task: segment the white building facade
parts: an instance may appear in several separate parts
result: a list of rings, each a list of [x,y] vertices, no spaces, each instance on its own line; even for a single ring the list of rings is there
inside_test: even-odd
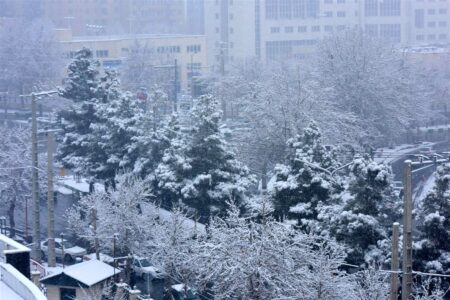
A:
[[[205,32],[207,36],[210,61],[218,65],[229,62],[250,57],[258,57],[265,61],[292,59],[305,59],[312,52],[317,41],[335,32],[349,28],[357,27],[362,29],[370,36],[387,40],[400,46],[412,46],[436,44],[443,45],[450,43],[450,0],[205,0]]]

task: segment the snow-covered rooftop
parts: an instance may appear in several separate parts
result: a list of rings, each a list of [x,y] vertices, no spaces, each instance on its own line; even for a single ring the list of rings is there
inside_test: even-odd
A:
[[[68,267],[60,271],[50,275],[41,280],[44,280],[64,274],[86,285],[87,286],[91,286],[113,276],[121,272],[117,268],[114,273],[114,268],[103,262],[96,260],[91,260],[76,264]]]

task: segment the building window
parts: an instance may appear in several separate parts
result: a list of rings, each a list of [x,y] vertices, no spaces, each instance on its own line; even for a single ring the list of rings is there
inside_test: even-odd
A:
[[[380,32],[379,30],[380,37],[396,43],[401,41],[401,28],[400,24],[381,24],[380,27]]]
[[[324,31],[327,32],[332,32],[333,30],[333,26],[329,25],[325,25],[324,27]]]
[[[305,26],[298,26],[298,32],[307,32],[307,27]]]
[[[431,21],[427,23],[427,26],[431,28],[437,27],[436,26],[436,22],[432,21]]]
[[[291,26],[287,26],[289,27],[285,27],[285,32],[288,33],[293,33],[293,27]]]
[[[416,38],[416,40],[421,41],[425,40],[424,39],[424,35],[417,35]]]
[[[365,0],[364,5],[365,16],[369,17],[370,16],[377,16],[378,14],[378,0]]]
[[[432,41],[436,39],[436,38],[435,34],[430,34],[427,36],[427,40]]]
[[[232,28],[230,28],[229,31],[230,34],[233,34],[234,33],[234,29]]]
[[[400,16],[400,9],[401,7],[400,0],[384,0],[380,2],[380,15],[383,16]]]
[[[278,27],[271,27],[270,30],[271,33],[279,33],[280,32],[280,28]]]
[[[312,26],[311,29],[312,32],[320,32],[320,26]]]
[[[427,13],[430,15],[435,15],[436,12],[435,9],[428,9]]]
[[[439,34],[439,38],[440,40],[444,40],[447,39],[447,35],[445,34]]]
[[[266,0],[265,12],[266,14],[266,19],[278,19],[278,0]]]
[[[331,11],[325,11],[324,14],[325,17],[333,17],[333,12]]]
[[[337,4],[345,4],[345,0],[337,0]]]
[[[196,53],[201,52],[201,45],[188,45],[186,48],[187,52],[190,53]]]
[[[447,9],[439,9],[439,14],[443,14],[441,15],[446,14],[447,14]]]
[[[331,4],[334,2],[331,0],[324,0],[324,3],[327,4]]]
[[[445,21],[440,21],[439,23],[439,27],[446,27],[447,26],[447,22]]]
[[[279,0],[279,15],[280,19],[290,19],[291,17],[292,10],[291,5],[291,0]]]
[[[102,58],[110,56],[109,55],[109,51],[107,50],[96,50],[96,57]]]
[[[337,13],[337,17],[345,17],[346,16],[345,11],[338,11]]]
[[[339,31],[344,31],[346,29],[346,25],[338,25],[337,27],[336,25],[336,30]]]
[[[424,17],[424,10],[422,9],[416,9],[415,12],[415,27],[418,28],[424,28],[424,22],[425,24]]]

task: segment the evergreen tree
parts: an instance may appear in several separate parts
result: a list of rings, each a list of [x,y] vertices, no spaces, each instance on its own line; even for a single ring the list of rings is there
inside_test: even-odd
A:
[[[288,140],[288,145],[290,152],[287,158],[287,164],[278,164],[275,168],[275,181],[272,191],[272,197],[275,209],[275,215],[282,220],[285,216],[290,219],[296,219],[299,226],[307,231],[316,227],[315,220],[317,220],[318,210],[318,206],[330,203],[336,191],[340,190],[340,184],[331,176],[331,171],[337,167],[337,163],[333,155],[333,150],[327,150],[322,143],[321,134],[315,123],[311,123],[308,127],[305,128],[302,135],[297,135],[296,138]]]
[[[392,174],[389,166],[382,164],[378,164],[367,156],[355,158],[351,167],[348,189],[343,194],[342,199],[342,203],[325,207],[321,210],[320,218],[327,223],[331,234],[340,242],[346,244],[349,248],[347,260],[349,263],[358,264],[382,259],[388,254],[384,252],[383,244],[387,244],[388,233],[393,223],[401,217],[401,201],[394,193],[392,186]]]
[[[450,164],[445,164],[438,167],[435,173],[436,178],[434,190],[428,194],[419,210],[419,224],[423,224],[419,228],[421,231],[421,240],[414,244],[415,251],[414,256],[415,258],[416,268],[423,271],[450,274],[450,174]]]
[[[144,118],[144,112],[139,103],[130,93],[125,93],[111,99],[105,104],[98,104],[96,107],[96,114],[101,122],[91,125],[94,135],[101,149],[91,163],[91,172],[95,174],[96,178],[105,180],[109,185],[109,183],[114,187],[115,178],[120,170],[131,171],[138,157],[142,154],[134,145],[135,137],[143,135],[142,125]]]
[[[237,161],[234,154],[229,148],[219,127],[221,116],[216,99],[209,95],[200,97],[196,101],[192,113],[194,124],[188,141],[184,144],[183,139],[175,138],[172,144],[165,152],[162,163],[158,167],[155,173],[155,181],[153,186],[157,189],[156,193],[167,197],[165,201],[172,203],[182,202],[198,212],[202,221],[207,221],[211,213],[217,213],[224,212],[227,206],[226,202],[231,200],[243,206],[244,194],[247,189],[254,181],[247,168]]]
[[[69,110],[61,112],[60,116],[63,120],[62,125],[64,137],[58,152],[58,157],[62,162],[65,167],[72,169],[77,173],[88,175],[90,167],[90,154],[97,156],[100,150],[92,132],[91,124],[95,124],[100,122],[95,109],[98,102],[108,100],[101,85],[101,81],[98,69],[98,62],[94,61],[91,50],[84,48],[76,53],[74,61],[68,66],[68,76],[65,81],[65,85],[60,91],[61,96],[73,102]]]

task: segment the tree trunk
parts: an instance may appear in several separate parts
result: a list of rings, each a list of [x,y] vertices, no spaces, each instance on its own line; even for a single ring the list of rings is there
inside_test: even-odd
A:
[[[8,209],[8,211],[7,213],[9,218],[10,228],[10,235],[9,235],[11,238],[15,236],[15,221],[14,216],[15,206],[15,201],[16,200],[12,201]]]

